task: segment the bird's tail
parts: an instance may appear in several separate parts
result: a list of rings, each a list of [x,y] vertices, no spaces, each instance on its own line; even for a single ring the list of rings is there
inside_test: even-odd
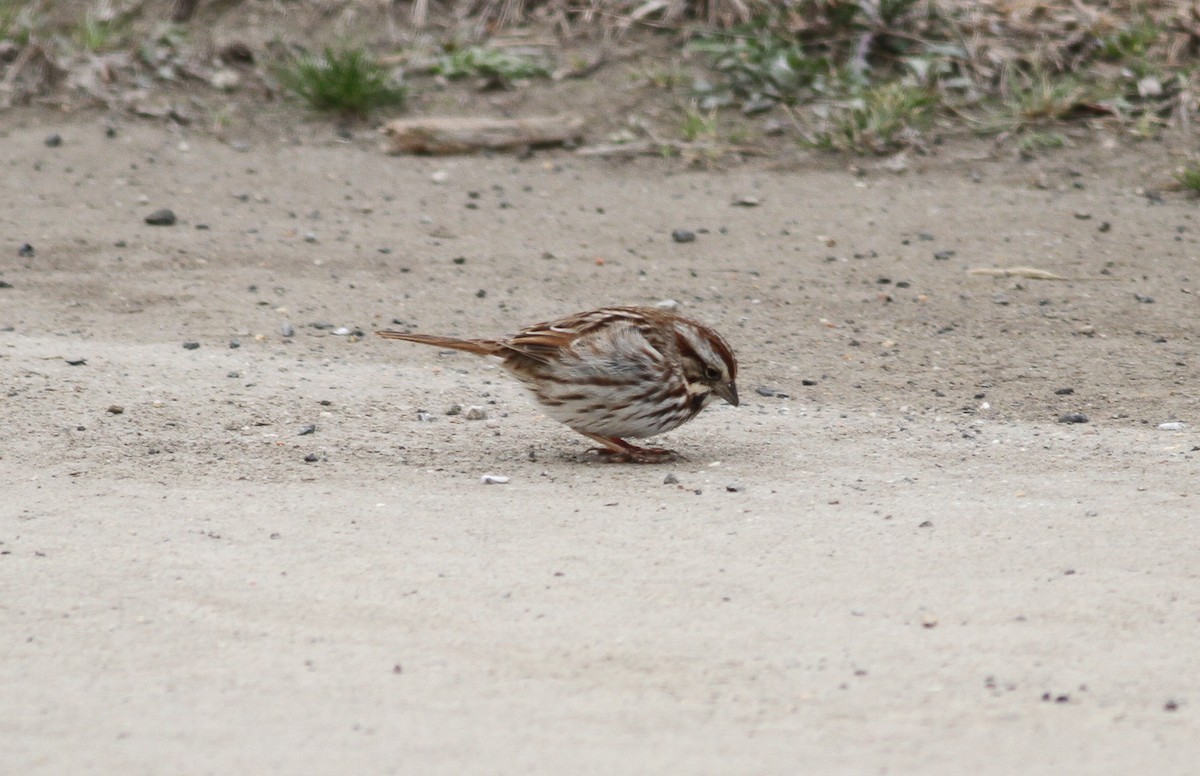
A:
[[[388,330],[382,330],[374,332],[383,338],[407,341],[443,348],[458,350],[480,355],[497,355],[503,350],[503,345],[499,342],[493,340],[471,339],[463,339],[441,336],[407,333]]]

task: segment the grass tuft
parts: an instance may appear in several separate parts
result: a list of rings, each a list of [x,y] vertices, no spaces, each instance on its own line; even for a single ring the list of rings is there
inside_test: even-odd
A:
[[[1175,177],[1182,189],[1196,196],[1200,196],[1200,164],[1190,164],[1176,172]]]
[[[864,154],[868,153],[883,154],[916,144],[920,132],[928,126],[938,103],[934,92],[925,87],[895,82],[865,89],[852,99],[835,105],[815,131],[809,134],[809,142],[816,147]]]
[[[373,108],[402,105],[406,95],[405,88],[395,84],[387,70],[362,48],[335,50],[327,47],[322,56],[306,55],[297,58],[279,73],[280,81],[285,88],[306,102],[315,110],[359,116],[366,116]]]

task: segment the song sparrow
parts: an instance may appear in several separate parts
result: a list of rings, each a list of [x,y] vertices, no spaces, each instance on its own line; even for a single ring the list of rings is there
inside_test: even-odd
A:
[[[546,414],[604,446],[595,450],[608,461],[657,462],[674,457],[673,451],[632,445],[624,438],[644,438],[671,430],[690,420],[716,396],[735,406],[739,405],[735,379],[738,366],[731,348],[717,332],[700,323],[657,308],[615,307],[595,310],[529,326],[508,339],[466,339],[377,330],[379,336],[498,357],[502,365],[529,389]]]

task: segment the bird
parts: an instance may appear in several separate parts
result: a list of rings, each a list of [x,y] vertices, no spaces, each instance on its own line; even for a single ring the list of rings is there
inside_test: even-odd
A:
[[[600,445],[590,450],[607,462],[656,463],[680,457],[673,450],[637,446],[626,439],[644,439],[673,429],[692,419],[716,397],[736,407],[740,403],[736,386],[737,362],[730,344],[711,327],[667,310],[648,307],[626,306],[595,309],[528,326],[510,337],[498,339],[469,339],[385,330],[376,331],[377,336],[498,358],[501,365],[525,386],[546,414]]]

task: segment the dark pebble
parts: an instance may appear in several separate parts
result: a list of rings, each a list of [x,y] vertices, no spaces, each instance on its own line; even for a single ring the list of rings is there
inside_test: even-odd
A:
[[[1055,391],[1055,395],[1073,395],[1075,391],[1070,387],[1066,387],[1064,388],[1060,388]]]
[[[1112,225],[1107,221],[1102,221],[1098,227],[1098,231],[1104,233],[1110,231]]]
[[[110,414],[114,415],[118,415],[123,414],[125,410],[123,406],[119,405],[110,405],[106,411]]]
[[[953,250],[941,250],[934,253],[934,258],[937,260],[948,260],[956,254]]]
[[[1178,708],[1178,702],[1172,699],[1165,702],[1163,707],[1165,711],[1172,712],[1176,711]]]
[[[677,476],[673,473],[668,473],[664,478],[663,483],[669,485],[674,484],[678,484],[679,480]]]
[[[176,224],[176,215],[169,209],[161,209],[153,212],[145,217],[144,222],[149,225],[169,226]]]
[[[811,379],[802,379],[800,383],[804,386],[813,386],[817,385],[817,380]]]
[[[773,397],[776,395],[776,391],[774,389],[764,386],[760,386],[756,388],[756,393],[761,396],[766,397]]]
[[[315,433],[316,428],[314,424],[309,424],[302,427],[299,431],[298,435],[303,436],[307,435],[311,435]]]
[[[475,294],[477,298],[485,298],[488,292],[484,289],[479,289]]]
[[[236,349],[241,347],[240,340],[236,339],[231,339],[228,344],[229,349]]]
[[[1155,302],[1154,298],[1139,293],[1135,293],[1134,298],[1139,302],[1145,304],[1151,304]]]
[[[452,262],[457,265],[462,265],[466,263],[466,257],[462,256],[452,258]]]
[[[926,520],[919,524],[917,528],[928,528],[933,526],[932,521]]]
[[[35,256],[35,249],[30,243],[23,243],[18,250],[18,256],[26,258]]]
[[[192,341],[182,343],[182,348],[189,350],[194,350],[200,348],[200,343]]]
[[[1089,417],[1085,414],[1076,412],[1074,413],[1065,413],[1058,418],[1058,422],[1069,424],[1081,424],[1089,422]]]
[[[6,281],[0,280],[0,289],[10,289],[14,287],[10,282]]]
[[[44,138],[44,144],[48,147],[54,148],[62,145],[62,138],[60,134],[56,133],[52,133]]]
[[[86,365],[87,362],[85,358],[66,358],[65,361],[68,365],[73,366],[81,366]]]
[[[678,243],[686,243],[694,241],[697,238],[695,232],[685,229],[676,229],[672,231],[671,235],[674,241]]]
[[[727,492],[741,492],[745,489],[743,485],[739,484],[727,484],[726,487]]]
[[[307,463],[317,462],[320,458],[314,453],[309,453],[304,457],[304,461]]]

